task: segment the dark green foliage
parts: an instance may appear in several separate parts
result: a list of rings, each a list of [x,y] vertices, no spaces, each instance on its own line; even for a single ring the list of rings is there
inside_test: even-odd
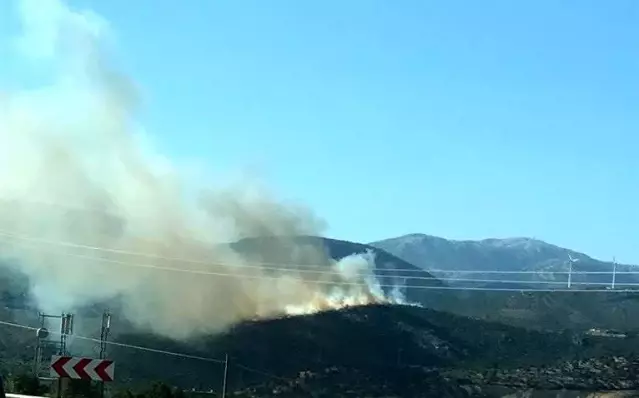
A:
[[[174,389],[173,391],[172,398],[186,398],[186,395],[182,389]]]
[[[133,393],[130,389],[123,389],[118,391],[112,395],[112,398],[137,398],[137,395]]]
[[[33,375],[28,373],[21,373],[16,375],[15,375],[8,380],[8,390],[14,393],[18,394],[31,395],[38,396],[44,394],[48,390],[47,386],[41,384],[39,379]]]
[[[422,308],[378,305],[290,318],[244,323],[236,326],[223,335],[202,339],[189,343],[178,343],[154,336],[137,334],[119,336],[120,342],[213,358],[223,358],[227,352],[231,358],[228,378],[229,388],[234,389],[266,381],[269,377],[235,366],[240,365],[265,371],[273,375],[286,378],[294,377],[302,370],[318,371],[333,366],[357,370],[371,377],[387,377],[405,366],[438,367],[462,366],[471,368],[494,367],[510,368],[520,366],[551,364],[561,360],[615,354],[631,354],[639,345],[635,339],[588,339],[576,332],[548,333],[477,320]],[[125,380],[133,379],[146,380],[160,379],[187,388],[220,391],[224,367],[219,363],[211,363],[138,351],[117,347],[111,353],[118,362],[118,374]]]
[[[183,390],[175,388],[173,388],[166,384],[161,382],[153,382],[145,388],[143,388],[136,392],[134,392],[130,389],[123,389],[116,392],[113,396],[113,398],[185,398],[186,396]]]
[[[171,389],[167,384],[163,383],[154,383],[149,390],[144,393],[144,398],[173,398],[173,393]]]
[[[342,391],[352,391],[352,396],[429,396],[456,397],[463,393],[462,382],[448,382],[450,377],[432,373],[433,368],[458,370],[462,381],[467,379],[466,374],[482,374],[485,370],[498,368],[504,376],[518,367],[552,367],[564,361],[612,354],[629,355],[639,346],[636,338],[624,339],[589,337],[574,332],[548,333],[477,320],[422,308],[380,305],[303,316],[241,323],[222,335],[181,343],[145,334],[122,335],[116,338],[120,342],[205,357],[222,358],[229,353],[228,390],[243,392],[238,397],[271,396],[273,389],[284,391],[281,396],[298,397],[338,396]],[[127,387],[159,380],[190,390],[220,392],[224,369],[223,364],[202,361],[113,346],[109,354],[117,363],[116,386]],[[178,392],[162,382],[145,387],[116,392],[117,398],[144,398],[215,397],[213,393]],[[86,384],[72,382],[65,397],[98,397],[96,388]]]
[[[100,388],[99,384],[88,380],[73,380],[69,379],[71,380],[66,380],[66,388],[62,391],[64,391],[63,398],[100,398]]]
[[[567,329],[575,331],[586,330],[592,328],[613,329],[628,331],[639,330],[639,300],[624,299],[630,295],[623,293],[575,293],[529,292],[525,293],[509,292],[464,291],[459,292],[442,291],[430,293],[429,306],[434,309],[530,329],[561,331]]]

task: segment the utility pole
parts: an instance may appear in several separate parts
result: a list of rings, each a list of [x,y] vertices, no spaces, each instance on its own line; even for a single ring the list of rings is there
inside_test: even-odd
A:
[[[617,264],[616,259],[617,258],[613,257],[613,270],[611,288],[614,289],[615,289],[616,279],[616,270]]]
[[[100,346],[99,359],[105,359],[106,357],[107,341],[110,330],[111,319],[111,315],[109,310],[105,310],[102,317],[101,331],[100,340]],[[101,398],[104,398],[105,394],[105,384],[102,380],[101,384],[100,389]]]
[[[74,315],[66,313],[59,315],[51,315],[40,312],[38,315],[40,325],[36,332],[36,344],[33,362],[33,373],[35,378],[50,380],[49,376],[43,376],[44,366],[45,362],[51,359],[50,355],[56,352],[61,356],[67,355],[67,340],[69,335],[73,333],[73,325]],[[60,319],[60,331],[59,333],[60,339],[57,341],[49,337],[54,333],[50,333],[47,327],[47,319]],[[57,396],[60,397],[62,388],[62,379],[58,378]],[[55,351],[51,350],[56,347]]]
[[[71,314],[62,313],[61,329],[60,338],[60,344],[59,355],[64,356],[67,352],[66,344],[67,345],[68,336],[73,333],[73,324],[74,316]]]
[[[33,364],[34,377],[41,378],[42,366],[45,359],[45,350],[47,355],[50,355],[50,348],[57,346],[56,352],[65,351],[65,346],[66,338],[63,338],[62,336],[65,331],[65,314],[59,315],[52,315],[39,312],[39,320],[40,326],[37,330],[36,335],[37,338]],[[61,329],[60,333],[61,337],[59,341],[49,340],[50,334],[47,328],[47,319],[61,319]]]
[[[225,358],[224,373],[222,391],[222,398],[225,398],[226,396],[227,380],[228,370],[228,366],[229,358],[227,353],[225,356]]]
[[[63,356],[67,354],[67,349],[66,345],[67,341],[69,335],[73,333],[73,323],[74,317],[72,314],[62,313],[61,318],[61,327],[60,338],[59,355]],[[57,398],[61,398],[62,394],[63,382],[62,377],[58,378]]]
[[[569,254],[568,253],[569,263],[568,280],[567,285],[568,289],[570,289],[572,284],[572,279],[573,263],[575,263],[579,261],[579,259],[578,258],[574,258]]]
[[[47,376],[43,376],[44,366],[54,352],[63,355],[66,351],[66,343],[68,335],[73,333],[73,315],[69,314],[53,315],[40,312],[38,315],[39,319],[39,327],[36,332],[36,344],[33,362],[33,373],[36,378],[43,379],[49,379],[47,371]],[[61,319],[60,333],[50,333],[48,329],[48,319]],[[51,338],[52,335],[60,335],[59,340]]]
[[[48,331],[45,326],[46,326],[45,319],[46,319],[46,315],[40,312],[39,314],[40,326],[35,334],[37,338],[33,362],[33,373],[36,378],[39,376],[40,370],[40,366],[42,358],[42,354],[44,341],[49,335]]]

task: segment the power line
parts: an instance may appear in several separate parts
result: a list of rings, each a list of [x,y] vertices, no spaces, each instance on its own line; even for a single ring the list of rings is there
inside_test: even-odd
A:
[[[64,256],[85,259],[98,262],[105,262],[124,266],[190,274],[226,277],[236,277],[265,280],[280,280],[279,276],[245,274],[239,273],[228,273],[170,267],[117,260],[108,258],[69,253],[57,253]],[[565,285],[566,282],[558,281],[518,280],[482,279],[470,278],[446,278],[412,276],[406,277],[398,276],[397,278],[408,280],[427,280],[451,282],[516,284]],[[406,284],[402,285],[392,284],[377,284],[376,286],[382,288],[406,288],[448,290],[520,291],[561,291],[561,289],[491,288],[444,286],[427,286]],[[305,279],[304,282],[330,285],[353,286],[370,287],[369,284],[359,282],[316,280]],[[608,286],[606,282],[574,282],[573,285],[590,286]],[[326,271],[325,272],[317,271],[318,275],[340,275],[339,273]],[[617,286],[639,286],[639,283],[617,283]],[[566,289],[566,291],[577,292],[579,289]],[[239,272],[243,266],[237,266]],[[290,272],[295,270],[287,269],[282,269]],[[588,289],[591,293],[596,290]],[[96,246],[96,250],[101,249]],[[360,275],[367,276],[365,273]]]
[[[283,378],[260,370],[236,363],[236,364],[233,365],[236,366],[236,367],[253,373],[258,374],[275,379],[283,381],[287,381],[290,379]]]
[[[223,267],[237,267],[237,264],[199,260],[177,257],[170,257],[136,251],[88,245],[72,242],[44,239],[31,237],[0,229],[0,236],[11,239],[51,245],[68,247],[133,256],[184,263]],[[520,274],[541,275],[552,274],[569,275],[582,274],[601,275],[612,274],[612,271],[531,271],[496,270],[422,269],[417,268],[375,268],[376,273],[391,272],[424,273],[450,273],[473,274]],[[329,263],[321,264],[276,263],[251,260],[249,264],[241,264],[242,268],[254,268],[263,270],[284,271],[294,271],[302,273],[319,274],[340,274],[336,271],[323,269],[332,264]],[[639,271],[615,271],[616,275],[631,274],[639,274]],[[418,279],[421,277],[405,276],[400,277]],[[281,267],[285,264],[289,267]],[[442,279],[436,277],[430,279]]]
[[[300,270],[292,268],[274,267],[266,267],[255,265],[237,265],[199,261],[186,259],[160,256],[156,255],[95,246],[90,246],[67,242],[47,240],[22,236],[0,231],[0,236],[3,236],[24,241],[44,243],[50,245],[68,246],[85,248],[100,252],[115,252],[121,254],[129,254],[179,262],[224,266],[241,270],[245,268],[267,270],[274,270],[290,272],[303,272],[321,275],[341,275],[338,271],[326,270]],[[169,267],[152,264],[145,264],[106,258],[65,252],[56,254],[65,256],[105,262],[134,267],[214,276],[241,277],[263,279],[279,279],[278,277],[263,275],[249,275],[233,273],[227,273]],[[512,280],[464,278],[425,276],[414,276],[388,275],[405,280],[433,280],[458,282],[494,283],[515,284],[513,283],[562,285],[566,282],[554,281]],[[447,273],[503,274],[522,274],[526,275],[535,274],[557,274],[561,275],[570,273],[563,271],[507,271],[487,270],[483,271],[477,270],[448,270]],[[614,274],[605,271],[574,271],[571,275],[591,275]],[[602,286],[608,284],[601,282],[575,282],[581,285],[597,285]],[[615,274],[639,274],[639,271],[620,271]],[[366,284],[345,282],[341,284],[366,286]],[[316,280],[311,282],[332,284],[335,282]],[[639,286],[639,283],[621,283],[625,286]],[[397,285],[383,285],[380,287],[394,287]],[[406,287],[415,287],[424,288],[424,286],[414,286],[406,285]],[[425,270],[411,270],[427,273]],[[360,275],[367,276],[365,272]]]
[[[165,350],[155,349],[147,347],[110,341],[105,341],[104,343],[114,346],[132,349],[165,355],[219,364],[228,364],[227,360],[181,353]],[[239,368],[247,371],[253,373],[279,380],[287,381],[288,379],[274,375],[273,374],[238,363],[232,363],[232,365]],[[37,331],[38,328],[0,320],[0,325],[33,331]],[[71,335],[73,339],[95,342],[99,342],[102,340],[84,336]],[[56,332],[49,332],[54,335],[59,335],[62,333]]]
[[[578,272],[562,271],[522,271],[500,270],[460,270],[438,269],[430,268],[426,269],[404,268],[387,268],[385,269],[376,269],[377,272],[428,272],[437,273],[500,274],[570,274],[574,275]],[[0,201],[14,202],[43,205],[93,213],[97,213],[119,217],[131,217],[143,219],[145,218],[132,214],[128,214],[124,215],[120,212],[105,209],[89,208],[83,206],[66,204],[26,198],[6,198],[0,198]],[[69,242],[56,242],[41,240],[51,244],[56,244],[65,245],[78,248],[93,249],[98,249],[115,253],[184,262],[207,265],[222,266],[230,266],[233,264],[228,264],[181,258],[175,258],[159,256],[153,254],[109,248],[100,248]],[[245,265],[245,267],[255,267],[267,269],[268,266],[277,266],[288,265],[296,268],[297,271],[304,271],[299,268],[318,268],[325,267],[330,264],[304,264],[284,263],[262,262],[251,262],[256,265]],[[180,237],[192,242],[204,245],[209,245],[213,243],[191,237]],[[9,231],[4,230],[0,230],[0,235],[11,235],[18,239],[38,239],[34,238],[20,237]],[[606,271],[581,271],[579,274],[612,274],[612,272]],[[639,271],[618,271],[614,273],[618,275],[625,274],[639,274]],[[288,268],[274,268],[274,270],[288,270]],[[613,260],[614,266],[622,266],[614,260]],[[161,240],[156,240],[142,239],[145,241],[154,241],[161,242]],[[311,273],[316,272],[326,272],[312,270]]]
[[[64,252],[55,253],[67,257],[86,259],[93,261],[101,261],[121,265],[135,267],[156,269],[166,271],[198,274],[202,275],[256,277],[267,279],[277,279],[277,277],[272,277],[265,275],[247,275],[215,272],[209,271],[160,266],[153,264],[146,264],[101,257],[97,257],[86,255]],[[405,280],[434,280],[445,281],[490,283],[498,281],[504,283],[521,283],[527,281],[521,280],[499,280],[487,279],[465,278],[457,278],[426,276],[393,276]],[[336,271],[326,270],[313,270],[312,273],[320,275],[334,275],[339,276],[343,274]],[[550,281],[529,281],[530,283],[549,284],[565,284],[564,282]],[[290,272],[295,272],[296,270],[288,268],[277,268],[275,269]],[[238,268],[241,270],[245,266],[234,266],[226,265],[224,266]],[[369,276],[365,273],[359,273],[363,276]],[[33,248],[36,250],[43,250],[38,248]],[[271,270],[274,268],[265,268]],[[96,247],[96,250],[101,249]]]
[[[227,273],[169,267],[152,264],[145,264],[71,253],[60,253],[60,255],[110,263],[131,267],[203,275],[227,277],[238,277],[251,279],[274,280],[281,279],[277,276],[244,274],[240,273]],[[382,288],[403,288],[441,290],[460,290],[530,292],[579,292],[579,289],[563,289],[553,288],[549,289],[529,288],[495,288],[451,286],[428,286],[407,284],[398,286],[397,284],[377,284],[376,286]],[[439,278],[431,276],[425,277],[409,277],[395,276],[401,279],[435,280],[444,281],[513,284],[517,283],[522,284],[565,285],[565,282],[555,281],[500,280],[496,279],[454,278]],[[304,280],[305,282],[330,285],[370,287],[369,284],[358,282],[319,280]],[[574,285],[587,286],[607,286],[607,283],[599,282],[575,282]],[[610,292],[610,289],[585,289],[582,291],[593,292]],[[617,283],[616,286],[639,286],[639,283]],[[317,271],[318,275],[340,275],[339,273]],[[111,249],[98,247],[90,247],[96,251],[108,251]],[[615,289],[615,292],[633,291],[630,289]],[[26,237],[20,237],[32,242],[34,239]],[[281,268],[289,272],[296,271],[288,268]],[[46,242],[54,245],[58,243],[53,241]],[[240,272],[243,266],[236,266]],[[41,250],[39,247],[34,250]],[[580,274],[576,272],[572,274]]]
[[[98,258],[90,256],[70,253],[58,253],[62,256],[80,258],[99,262],[99,261],[131,267],[166,271],[173,272],[201,275],[228,277],[238,277],[251,279],[274,280],[280,280],[281,278],[277,276],[263,275],[255,275],[237,272],[233,273],[216,272],[161,266],[153,264],[143,264],[100,257]],[[364,283],[350,282],[336,282],[325,280],[304,280],[307,282],[330,285],[338,285],[361,286],[370,286]],[[339,273],[317,272],[320,275],[340,275]],[[397,285],[378,285],[381,287],[394,287]],[[423,277],[424,279],[437,280],[437,278],[431,277]],[[235,266],[240,272],[245,266]],[[281,269],[291,272],[296,270],[288,269]]]
[[[106,341],[105,344],[144,351],[155,353],[180,357],[216,363],[224,363],[224,360],[197,356],[163,350],[155,349],[147,347],[109,341]],[[28,330],[37,331],[38,328],[10,322],[0,321],[0,325],[24,329]],[[96,342],[101,342],[100,339],[76,335],[72,335],[72,338],[85,341]],[[50,334],[55,335],[59,335],[62,333],[50,331]]]
[[[188,263],[212,266],[233,267],[240,267],[236,264],[206,261],[175,257],[162,256],[150,253],[146,253],[121,249],[103,247],[87,245],[72,242],[60,241],[56,241],[19,235],[8,231],[0,230],[0,235],[6,238],[52,245],[77,248],[117,254],[134,256],[184,263]],[[304,269],[307,268],[320,268],[329,266],[329,263],[313,265],[311,264],[298,264],[286,263],[284,264],[296,268],[282,267],[282,264],[263,262],[250,261],[250,264],[241,264],[242,268],[254,268],[263,270],[284,271],[291,271],[322,274],[327,273],[340,274],[336,271],[317,269]],[[428,272],[420,269],[409,269],[413,272]],[[377,270],[380,271],[396,271],[399,269],[390,269],[388,270]],[[271,265],[279,265],[279,267],[274,267]]]

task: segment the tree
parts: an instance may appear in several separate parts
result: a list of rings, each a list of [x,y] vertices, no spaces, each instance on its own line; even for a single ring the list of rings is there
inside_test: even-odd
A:
[[[81,398],[96,398],[100,397],[100,390],[95,383],[89,380],[83,380],[69,379],[68,382],[67,387],[64,391],[64,398],[74,398],[76,397]]]
[[[134,392],[129,389],[124,389],[117,391],[112,398],[185,398],[187,396],[183,390],[178,388],[172,388],[168,385],[162,382],[155,382],[142,391]]]
[[[43,395],[47,391],[47,387],[42,385],[37,377],[31,374],[25,373],[21,373],[12,377],[9,382],[11,387],[10,390],[16,394],[31,395],[36,396]]]
[[[186,398],[186,395],[182,389],[178,388],[176,388],[173,393],[173,398]]]
[[[123,389],[125,390],[120,390],[116,392],[113,396],[113,398],[137,398],[141,395],[135,394],[129,389]]]
[[[160,382],[156,382],[158,383],[154,383],[148,391],[144,393],[145,398],[173,398],[173,393],[171,388],[167,384]]]

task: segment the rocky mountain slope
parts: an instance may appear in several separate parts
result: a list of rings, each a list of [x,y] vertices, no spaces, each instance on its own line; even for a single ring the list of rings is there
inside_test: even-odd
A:
[[[468,286],[483,286],[490,284],[504,288],[535,287],[542,288],[566,288],[571,257],[577,261],[572,264],[573,273],[571,282],[573,287],[584,286],[603,288],[611,287],[614,263],[594,259],[584,254],[550,244],[539,240],[527,238],[489,239],[474,241],[456,241],[423,234],[412,234],[371,243],[371,244],[444,279],[447,283]],[[616,288],[635,287],[639,284],[639,269],[630,265],[618,264],[616,268]],[[479,282],[472,282],[467,279],[475,279]],[[627,274],[636,270],[637,274]],[[523,272],[518,274],[512,272]]]
[[[619,337],[596,336],[583,332],[548,333],[513,327],[416,307],[381,305],[373,305],[311,315],[242,323],[222,335],[184,343],[178,343],[147,335],[133,334],[119,336],[118,342],[186,353],[195,356],[220,359],[229,354],[228,387],[234,391],[243,391],[244,396],[281,396],[285,397],[302,396],[429,396],[427,392],[443,397],[471,396],[471,392],[484,393],[496,387],[505,387],[513,389],[578,387],[583,388],[616,388],[637,386],[635,375],[639,339],[634,335]],[[118,373],[120,380],[162,379],[178,385],[204,390],[219,390],[224,370],[223,364],[169,356],[116,346],[110,353],[118,362]],[[609,372],[604,381],[598,375]]]
[[[133,387],[157,380],[190,389],[219,392],[224,373],[224,356],[229,355],[227,386],[237,397],[279,396],[284,397],[405,397],[468,397],[502,397],[507,392],[544,388],[548,389],[577,388],[583,390],[635,388],[639,366],[639,333],[628,333],[620,336],[604,335],[583,331],[542,332],[479,320],[424,308],[392,305],[373,305],[308,315],[240,323],[222,335],[203,337],[186,342],[177,342],[149,334],[133,332],[113,335],[115,343],[150,348],[150,351],[119,345],[109,347],[108,355],[116,361],[117,388],[121,386]],[[21,364],[27,368],[33,351],[34,333],[0,326],[0,368],[14,369]],[[93,344],[73,342],[72,349],[77,354],[92,355]]]
[[[562,292],[514,292],[470,291],[451,291],[432,292],[429,303],[431,308],[486,320],[537,330],[584,330],[593,328],[632,331],[639,330],[639,298],[632,294],[620,293],[578,292],[574,293]]]
[[[639,397],[639,384],[637,377],[639,370],[639,358],[605,357],[598,359],[565,361],[549,366],[506,369],[489,369],[481,370],[459,369],[441,369],[408,367],[394,377],[382,380],[369,377],[359,372],[333,367],[316,372],[302,372],[294,379],[273,381],[239,391],[234,396],[249,398],[268,396],[276,396],[284,398],[311,397],[414,397],[539,398],[634,398]]]

